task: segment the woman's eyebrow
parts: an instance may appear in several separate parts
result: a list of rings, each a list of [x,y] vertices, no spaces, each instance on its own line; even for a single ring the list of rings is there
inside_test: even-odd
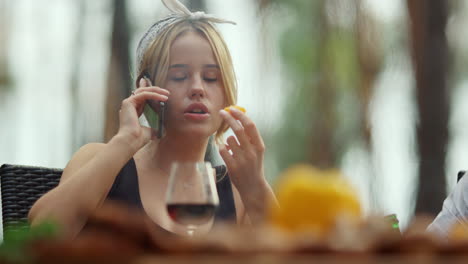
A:
[[[215,64],[205,64],[204,67],[207,68],[213,68],[220,69],[219,65]]]
[[[174,64],[169,67],[170,69],[175,68],[189,68],[189,65],[187,64]],[[219,65],[215,64],[206,64],[202,66],[205,68],[213,68],[220,69]]]
[[[170,68],[186,68],[190,67],[186,64],[174,64],[169,67]]]

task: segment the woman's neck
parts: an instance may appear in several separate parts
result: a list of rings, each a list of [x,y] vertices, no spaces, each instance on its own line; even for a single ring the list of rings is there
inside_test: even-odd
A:
[[[205,155],[209,139],[207,138],[203,140],[197,140],[186,138],[164,136],[158,143],[153,141],[146,146],[149,156],[148,162],[149,161],[162,171],[168,173],[173,162],[203,162]]]

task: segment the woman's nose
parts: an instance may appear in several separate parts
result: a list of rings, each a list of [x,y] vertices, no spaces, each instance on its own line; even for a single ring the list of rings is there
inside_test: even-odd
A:
[[[203,98],[205,95],[205,90],[203,84],[202,78],[199,77],[195,77],[191,85],[190,93],[190,97],[194,97]]]

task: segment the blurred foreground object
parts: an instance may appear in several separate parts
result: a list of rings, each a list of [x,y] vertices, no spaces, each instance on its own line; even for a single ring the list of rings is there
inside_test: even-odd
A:
[[[149,252],[156,253],[165,252],[174,245],[177,245],[178,240],[183,239],[163,229],[154,223],[142,212],[115,202],[106,201],[95,213],[90,216],[86,225],[76,238],[71,239],[58,236],[57,239],[39,239],[30,244],[28,253],[41,263],[61,263],[56,260],[61,260],[65,263],[72,260],[76,263],[90,263],[89,260],[101,260],[112,261],[106,263],[126,263],[131,259],[135,257]],[[98,261],[93,263],[102,263]]]
[[[385,217],[385,218],[389,223],[390,224],[393,231],[400,233],[400,230],[399,221],[396,214],[392,214]]]
[[[7,261],[24,261],[36,263],[210,263],[259,263],[256,257],[262,254],[271,259],[274,264],[292,260],[298,256],[302,256],[307,260],[312,261],[324,256],[345,258],[332,263],[349,263],[349,257],[353,256],[356,263],[378,263],[389,254],[404,262],[405,258],[413,256],[432,256],[442,258],[457,256],[465,258],[468,251],[468,244],[463,241],[445,243],[429,232],[425,231],[432,218],[423,218],[418,216],[402,234],[396,235],[382,216],[359,218],[359,224],[353,227],[338,224],[329,235],[318,238],[307,232],[280,232],[279,229],[266,226],[253,228],[248,226],[228,225],[216,225],[209,234],[189,238],[175,235],[164,230],[149,219],[146,214],[115,204],[107,203],[90,217],[88,223],[82,233],[74,239],[61,238],[54,235],[53,228],[49,225],[38,229],[34,228],[26,232],[16,234],[14,239],[8,239],[14,244],[3,244],[0,251],[0,263]],[[150,262],[138,262],[148,256],[155,259]],[[188,261],[177,261],[180,256],[189,257]],[[374,261],[369,256],[377,257]],[[281,258],[285,261],[278,262]]]
[[[311,232],[320,237],[327,235],[335,228],[338,223],[343,223],[350,226],[355,226],[360,222],[362,215],[361,206],[356,192],[346,180],[342,177],[340,172],[336,170],[320,170],[308,165],[297,165],[285,171],[280,179],[276,189],[277,196],[280,207],[273,208],[270,217],[272,224],[282,229],[293,232]]]
[[[3,234],[3,240],[0,246],[0,263],[27,263],[32,261],[32,255],[27,253],[26,250],[30,244],[40,240],[55,240],[58,235],[59,227],[56,223],[49,221],[44,222],[36,226],[30,227],[28,223],[26,221],[22,222],[17,222],[14,224],[10,224]]]
[[[458,222],[454,225],[453,225],[449,232],[449,236],[448,237],[450,242],[459,242],[461,241],[468,242],[468,222]]]

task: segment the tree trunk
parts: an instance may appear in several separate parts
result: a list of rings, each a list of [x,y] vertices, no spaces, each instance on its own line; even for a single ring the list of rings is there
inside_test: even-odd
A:
[[[328,55],[327,48],[328,41],[330,37],[331,29],[328,23],[326,13],[326,2],[318,3],[320,18],[320,34],[321,36],[319,46],[320,53],[319,57],[320,73],[320,78],[317,85],[310,88],[315,90],[315,96],[312,97],[314,108],[320,111],[310,117],[310,121],[313,125],[312,132],[307,140],[308,150],[308,162],[320,168],[326,169],[336,167],[338,162],[336,152],[334,146],[334,134],[337,125],[336,101],[336,84],[334,81],[333,71],[334,63]]]
[[[359,124],[360,134],[363,138],[364,146],[370,161],[368,165],[369,167],[368,192],[370,196],[370,200],[371,208],[380,209],[382,204],[382,199],[379,193],[379,180],[374,161],[372,157],[372,134],[369,116],[369,109],[376,80],[381,71],[382,65],[383,55],[374,17],[366,11],[361,0],[355,1],[356,18],[355,27],[356,50],[358,62],[358,79],[357,94],[359,101],[360,110],[359,115]]]
[[[11,12],[11,6],[8,1],[0,1],[0,93],[7,91],[12,88],[12,78],[10,74],[9,64],[8,59],[8,54],[7,45],[9,33],[8,26],[9,25],[8,21],[11,16],[9,12]]]
[[[79,78],[80,74],[83,43],[84,33],[84,21],[80,22],[75,36],[74,47],[73,52],[71,60],[72,66],[72,72],[70,90],[71,88],[71,114],[70,125],[72,129],[71,146],[72,155],[78,148],[86,143],[83,136],[83,124],[84,126],[83,114],[80,101],[79,84]],[[86,2],[84,1],[79,1],[75,3],[78,5],[79,13],[78,18],[85,18]]]
[[[355,1],[356,9],[356,23],[355,27],[356,41],[356,49],[359,69],[358,72],[359,77],[358,94],[359,102],[361,107],[360,116],[360,132],[364,139],[367,148],[370,150],[371,146],[371,131],[368,113],[375,83],[382,67],[382,52],[378,34],[375,26],[376,24],[373,17],[366,12],[364,8],[361,0]]]
[[[118,113],[121,105],[121,101],[130,94],[131,88],[131,79],[129,71],[130,60],[129,57],[129,36],[126,9],[126,4],[125,0],[114,0],[114,10],[112,31],[111,52],[111,56],[108,77],[107,92],[106,115],[106,119],[104,137],[106,142],[118,132],[119,124]]]
[[[440,211],[441,205],[446,195],[445,170],[446,149],[448,138],[448,114],[449,116],[447,78],[448,54],[447,39],[445,33],[448,13],[446,1],[406,0],[410,17],[410,29],[412,40],[412,49],[413,61],[416,83],[416,95],[419,113],[419,125],[417,129],[418,147],[420,163],[419,172],[419,187],[416,204],[416,213],[436,214]]]

